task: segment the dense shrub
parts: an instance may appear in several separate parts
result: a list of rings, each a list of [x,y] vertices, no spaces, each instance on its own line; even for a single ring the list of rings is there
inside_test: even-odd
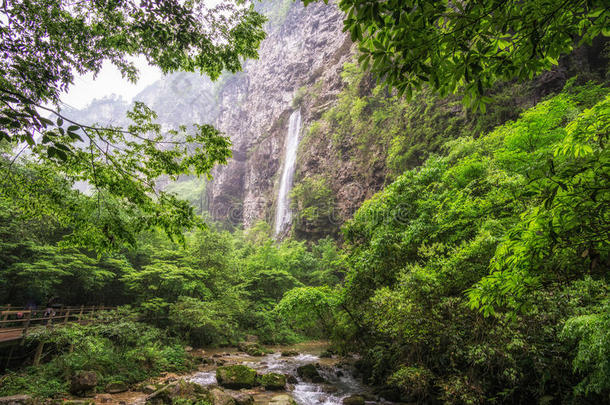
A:
[[[405,399],[434,395],[449,403],[532,403],[544,397],[568,403],[594,403],[608,396],[606,310],[609,260],[608,221],[609,193],[607,138],[610,125],[610,96],[604,87],[590,85],[582,87],[567,87],[565,91],[527,111],[520,118],[478,138],[464,137],[447,143],[445,156],[431,156],[421,167],[407,171],[369,201],[365,202],[344,229],[349,263],[342,303],[358,332],[343,338],[361,348],[367,381],[400,387]],[[407,390],[409,378],[424,370],[428,383],[413,392]]]

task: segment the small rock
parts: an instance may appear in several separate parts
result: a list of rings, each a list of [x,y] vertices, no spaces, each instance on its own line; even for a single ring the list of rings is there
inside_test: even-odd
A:
[[[327,350],[325,350],[320,354],[320,358],[332,358],[333,355],[331,351]]]
[[[342,371],[338,370],[337,369],[336,375],[337,377],[341,377],[345,375],[344,374]]]
[[[189,346],[185,346],[184,350],[187,352],[191,352],[193,351],[193,347]]]
[[[113,401],[113,399],[111,395],[106,394],[102,394],[102,395],[97,396],[97,400],[102,403],[108,403]]]
[[[170,396],[170,390],[174,388],[178,383],[173,383],[164,386],[150,394],[146,398],[146,403],[152,403],[156,404],[159,403],[163,403],[171,401]]]
[[[212,405],[235,405],[236,403],[235,399],[229,395],[219,388],[214,388],[209,391]]]
[[[353,395],[343,399],[342,402],[343,405],[365,405],[365,398],[360,395]]]
[[[233,395],[233,397],[234,401],[235,399],[236,405],[254,405],[254,399],[252,395],[245,393],[240,393]]]
[[[328,384],[324,384],[321,386],[321,390],[326,393],[336,393],[338,390],[339,389],[335,386]]]
[[[269,405],[297,405],[296,401],[289,395],[285,394],[281,394],[283,395],[277,395],[271,398],[270,402],[269,400]]]
[[[95,388],[97,384],[97,374],[93,371],[80,371],[75,374],[71,377],[70,392],[73,394],[79,396],[86,396],[92,393]]]
[[[201,359],[201,363],[205,365],[210,365],[214,364],[214,360],[212,358],[204,357],[202,358]]]
[[[288,350],[289,351],[283,351],[281,352],[281,356],[286,357],[292,357],[297,356],[300,354],[296,351],[292,351]]]
[[[216,353],[212,355],[212,357],[217,358],[222,357],[222,355],[218,353]]]
[[[287,374],[288,375],[285,375],[287,379],[287,382],[291,384],[296,384],[298,383],[298,379],[295,376]]]
[[[14,395],[12,396],[0,397],[0,404],[3,405],[32,405],[35,403],[32,398],[28,395]]]
[[[113,382],[106,385],[105,390],[106,392],[111,394],[115,394],[127,391],[128,387],[125,383],[118,381],[117,382]]]
[[[369,393],[363,393],[361,394],[360,394],[365,400],[366,401],[376,402],[378,401],[378,397],[376,395]]]
[[[224,366],[226,363],[226,361],[224,360],[216,360],[216,365],[220,366]]]

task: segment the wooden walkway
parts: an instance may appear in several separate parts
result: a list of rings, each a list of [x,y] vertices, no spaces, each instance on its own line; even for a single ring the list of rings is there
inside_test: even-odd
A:
[[[23,342],[28,335],[33,329],[45,327],[49,328],[55,325],[64,325],[70,322],[81,323],[79,324],[90,323],[93,319],[93,315],[98,312],[115,309],[114,307],[96,306],[64,307],[47,309],[43,308],[39,309],[32,309],[9,306],[0,306],[0,344],[6,343],[11,344]]]

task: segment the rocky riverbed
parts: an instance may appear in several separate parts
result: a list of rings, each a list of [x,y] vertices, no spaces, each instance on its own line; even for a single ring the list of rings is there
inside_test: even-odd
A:
[[[355,376],[354,359],[336,356],[327,351],[325,343],[311,342],[293,346],[264,347],[253,344],[245,344],[237,348],[229,349],[193,350],[191,354],[202,361],[198,371],[188,375],[166,375],[159,379],[139,385],[136,389],[114,394],[99,394],[92,400],[97,404],[190,404],[233,405],[362,405],[387,402],[382,398],[376,396]]]

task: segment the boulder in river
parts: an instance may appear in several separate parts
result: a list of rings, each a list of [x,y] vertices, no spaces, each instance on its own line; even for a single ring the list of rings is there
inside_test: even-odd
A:
[[[281,395],[277,395],[271,398],[268,405],[297,405],[296,401],[289,395],[287,394],[283,394]]]
[[[267,373],[269,374],[260,375],[259,378],[260,385],[262,385],[265,389],[272,390],[280,390],[285,389],[286,383],[286,378],[283,374],[273,373]]]
[[[322,392],[329,393],[334,393],[338,392],[338,387],[335,386],[330,384],[323,384],[321,387]]]
[[[365,400],[363,396],[359,395],[352,395],[343,399],[342,402],[343,405],[365,405]]]
[[[71,376],[70,392],[75,395],[84,396],[91,395],[97,384],[97,374],[93,371],[80,371]]]
[[[286,351],[282,351],[281,354],[282,357],[292,357],[297,356],[300,354],[296,351],[288,350]]]
[[[257,385],[257,374],[255,370],[243,365],[232,365],[230,366],[225,366],[219,367],[216,371],[216,377],[218,384],[224,387],[232,389],[251,388]]]
[[[297,372],[298,376],[302,378],[303,380],[315,383],[321,383],[325,382],[324,378],[320,376],[319,372],[314,364],[307,364],[297,368]]]
[[[213,388],[209,391],[210,401],[213,405],[236,405],[236,400],[228,394],[222,390],[218,388]]]
[[[271,353],[271,351],[262,346],[257,343],[242,343],[238,345],[239,350],[243,351],[249,355],[258,357],[263,356],[266,354]]]

